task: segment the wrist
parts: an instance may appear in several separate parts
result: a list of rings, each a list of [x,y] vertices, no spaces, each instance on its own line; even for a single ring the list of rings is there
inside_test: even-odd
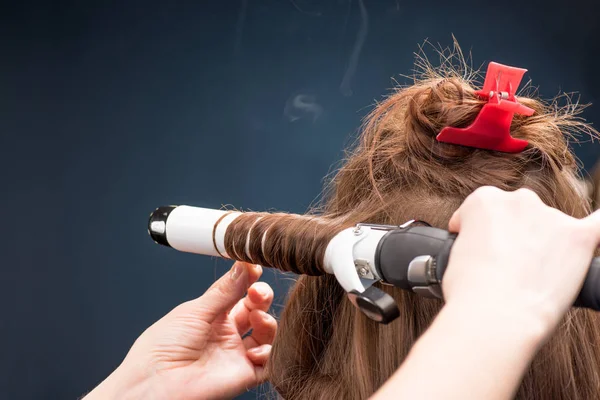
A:
[[[513,398],[518,384],[546,335],[545,327],[536,319],[530,318],[526,313],[506,307],[498,307],[499,302],[488,303],[468,301],[459,301],[454,297],[442,309],[431,325],[414,345],[401,368],[378,392],[376,398],[474,398],[497,399]],[[435,385],[415,384],[423,381],[424,376],[435,377]]]
[[[456,328],[462,331],[468,330],[472,333],[482,335],[492,335],[491,338],[509,346],[517,346],[523,351],[534,355],[552,331],[553,324],[546,313],[533,312],[528,308],[517,302],[509,301],[469,301],[465,298],[447,302],[441,312],[451,321],[460,321]]]

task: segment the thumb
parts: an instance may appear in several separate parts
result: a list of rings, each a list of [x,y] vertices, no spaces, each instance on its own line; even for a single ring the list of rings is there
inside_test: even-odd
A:
[[[218,280],[200,297],[192,301],[194,307],[199,307],[206,322],[212,323],[217,317],[229,311],[238,301],[244,297],[248,288],[249,278],[249,274],[248,270],[250,264],[240,262],[236,262],[229,272],[228,272]]]

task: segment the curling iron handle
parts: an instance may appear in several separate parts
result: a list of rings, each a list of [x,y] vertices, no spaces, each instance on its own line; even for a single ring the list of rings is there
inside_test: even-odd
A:
[[[600,311],[600,257],[593,258],[582,287],[578,296],[573,306],[583,308],[588,308],[596,311]],[[446,242],[444,247],[446,247],[438,256],[437,274],[439,278],[443,277],[448,262],[450,250],[454,240],[452,239]]]
[[[600,311],[600,257],[595,257],[592,261],[586,276],[585,280],[578,296],[573,306],[589,308],[596,311]]]
[[[422,255],[429,255],[435,259],[435,275],[438,282],[442,281],[450,256],[452,247],[457,235],[438,228],[431,227],[417,226],[406,229],[391,231],[383,237],[378,248],[377,262],[379,274],[387,282],[397,287],[407,290],[414,290],[408,275],[411,261]],[[600,256],[592,260],[584,282],[577,298],[572,306],[600,311]]]

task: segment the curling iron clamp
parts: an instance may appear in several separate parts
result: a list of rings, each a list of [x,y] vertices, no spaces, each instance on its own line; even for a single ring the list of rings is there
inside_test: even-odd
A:
[[[327,246],[324,257],[325,272],[334,275],[354,305],[369,318],[384,324],[391,322],[399,316],[399,311],[393,297],[372,285],[377,281],[427,297],[443,299],[441,284],[456,235],[445,230],[432,227],[422,221],[410,221],[400,226],[360,224],[342,231],[332,238]],[[156,243],[185,252],[227,258],[231,258],[224,248],[224,239],[227,226],[242,213],[187,206],[168,206],[158,208],[151,214],[148,224],[149,234]],[[593,259],[585,281],[575,305],[600,311],[600,257]]]

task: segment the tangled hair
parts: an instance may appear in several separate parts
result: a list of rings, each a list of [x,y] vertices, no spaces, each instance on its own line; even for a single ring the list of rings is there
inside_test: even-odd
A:
[[[227,251],[249,261],[302,274],[289,294],[268,365],[270,381],[281,397],[287,400],[304,399],[366,399],[376,391],[399,367],[418,338],[428,327],[442,306],[442,302],[384,285],[377,286],[394,297],[400,309],[400,317],[386,327],[368,319],[353,306],[333,276],[323,274],[322,259],[325,244],[340,230],[358,223],[400,224],[410,219],[424,220],[439,228],[446,228],[452,214],[470,193],[480,186],[492,185],[508,191],[524,187],[534,190],[546,204],[580,219],[590,213],[590,204],[577,187],[578,164],[567,143],[581,133],[595,135],[596,131],[579,118],[580,107],[568,101],[561,108],[556,101],[549,103],[525,96],[517,96],[518,101],[536,111],[532,116],[515,115],[511,128],[512,136],[530,142],[523,152],[511,154],[465,147],[438,142],[435,136],[446,126],[465,127],[474,121],[485,102],[475,94],[477,74],[468,67],[459,49],[449,54],[442,52],[442,65],[434,69],[423,57],[417,61],[422,73],[410,86],[397,88],[374,108],[365,121],[358,141],[333,179],[318,221],[311,215],[301,217],[263,214],[244,214],[228,228],[225,240]],[[555,333],[533,360],[517,393],[518,399],[600,399],[600,315],[583,309],[573,309],[568,313]]]

